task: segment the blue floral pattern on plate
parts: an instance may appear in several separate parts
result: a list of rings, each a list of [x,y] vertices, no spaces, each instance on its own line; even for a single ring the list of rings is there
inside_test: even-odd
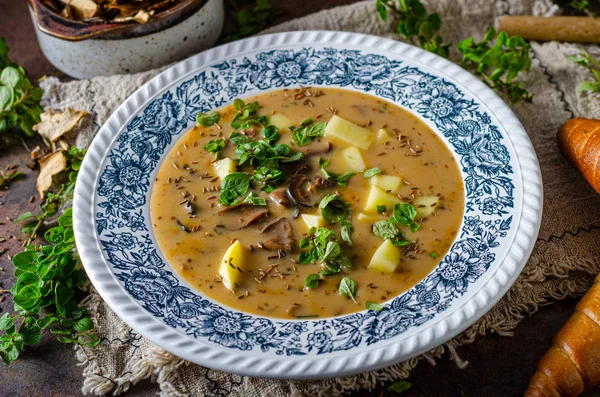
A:
[[[97,191],[96,226],[106,258],[128,293],[155,316],[192,337],[201,338],[225,347],[244,351],[259,349],[264,352],[271,350],[280,355],[323,354],[351,349],[389,339],[426,322],[445,310],[488,270],[495,257],[494,250],[502,244],[511,228],[514,199],[511,158],[498,127],[492,123],[492,118],[454,84],[397,60],[356,50],[342,50],[331,48],[304,48],[300,50],[273,50],[215,64],[149,103],[143,112],[134,117],[118,138],[108,157],[106,166],[102,169]],[[193,124],[197,113],[220,107],[249,91],[299,86],[348,87],[388,99],[416,113],[434,125],[450,144],[462,167],[467,198],[463,228],[449,252],[434,271],[410,290],[390,301],[382,312],[367,311],[341,317],[314,321],[289,321],[268,319],[232,311],[204,298],[181,283],[161,258],[144,219],[148,206],[150,178],[172,142]]]

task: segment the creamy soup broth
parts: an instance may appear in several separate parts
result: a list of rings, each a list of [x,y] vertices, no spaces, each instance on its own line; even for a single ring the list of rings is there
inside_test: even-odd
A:
[[[298,264],[298,256],[302,251],[297,244],[309,231],[301,215],[321,213],[317,207],[300,207],[300,216],[294,220],[297,209],[283,207],[259,189],[250,189],[254,194],[266,198],[269,215],[243,229],[231,230],[239,227],[241,215],[235,211],[219,213],[225,206],[219,203],[221,180],[216,174],[213,163],[217,157],[203,148],[209,141],[229,137],[234,129],[229,125],[237,112],[232,105],[219,109],[220,121],[211,127],[198,126],[183,135],[164,159],[154,184],[151,201],[151,214],[154,231],[161,250],[169,263],[180,276],[204,295],[227,306],[253,314],[278,318],[331,317],[364,310],[366,302],[381,303],[389,300],[415,285],[436,267],[455,239],[463,215],[464,199],[463,185],[458,166],[449,150],[430,128],[412,114],[390,103],[362,93],[332,88],[314,89],[306,89],[273,91],[245,99],[246,104],[255,101],[261,105],[257,115],[284,115],[292,126],[298,126],[306,119],[328,122],[334,114],[376,133],[382,128],[389,132],[390,138],[384,141],[375,139],[368,150],[360,150],[367,169],[379,167],[382,175],[400,176],[403,181],[396,195],[406,202],[411,202],[417,197],[429,195],[441,198],[434,213],[420,222],[420,228],[414,232],[405,227],[400,228],[405,238],[415,242],[411,251],[404,252],[395,271],[390,274],[367,268],[374,253],[384,240],[372,233],[372,225],[375,221],[386,220],[393,214],[390,207],[380,214],[376,212],[365,213],[364,208],[372,181],[359,173],[351,177],[346,188],[336,185],[319,189],[314,193],[315,197],[337,192],[352,210],[352,247],[340,241],[346,257],[351,260],[354,268],[345,268],[338,274],[322,277],[317,288],[307,289],[304,284],[307,275],[321,272],[321,264]],[[243,273],[237,282],[234,293],[224,287],[219,271],[224,254],[235,239],[240,241],[244,249]],[[270,251],[260,247],[266,238],[260,231],[283,216],[291,222],[294,243],[291,252]],[[330,151],[304,158],[310,170],[301,171],[313,179],[323,175],[319,167],[319,158],[331,160],[326,170],[340,174],[348,169],[340,158],[342,150],[349,146],[332,139]],[[288,143],[293,151],[317,151],[330,140],[325,136],[304,147],[293,144],[290,128],[280,128],[280,143]],[[354,300],[338,293],[340,281],[345,276],[351,277],[359,285]],[[235,158],[235,144],[228,142],[219,157]],[[327,226],[340,234],[340,224]],[[259,140],[261,126],[252,128]]]

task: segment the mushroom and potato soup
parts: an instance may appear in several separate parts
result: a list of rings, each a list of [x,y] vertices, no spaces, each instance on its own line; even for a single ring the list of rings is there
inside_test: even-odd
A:
[[[451,246],[461,222],[464,203],[463,185],[458,165],[444,143],[419,119],[395,105],[362,93],[332,88],[300,88],[273,91],[235,102],[218,110],[198,115],[197,126],[182,136],[165,158],[154,184],[151,201],[151,213],[155,235],[165,257],[179,275],[205,295],[223,304],[247,313],[278,318],[332,317],[362,310],[381,310],[381,304],[415,285],[435,268]]]

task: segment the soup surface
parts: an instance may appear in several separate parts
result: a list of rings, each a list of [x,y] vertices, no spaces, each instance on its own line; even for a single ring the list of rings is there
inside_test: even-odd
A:
[[[155,235],[163,253],[170,264],[187,282],[215,301],[245,312],[277,318],[331,317],[368,309],[377,310],[381,304],[415,285],[436,267],[454,241],[463,215],[464,193],[458,165],[445,145],[422,121],[401,108],[366,94],[338,89],[303,88],[267,92],[200,116],[198,126],[182,136],[164,160],[154,184],[151,202],[151,212]]]

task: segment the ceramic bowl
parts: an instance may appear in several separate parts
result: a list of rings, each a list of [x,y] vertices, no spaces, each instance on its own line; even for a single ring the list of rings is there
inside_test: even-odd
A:
[[[183,358],[216,369],[258,377],[305,379],[341,376],[387,366],[412,357],[445,342],[475,322],[506,293],[519,274],[531,253],[540,225],[542,206],[541,176],[536,156],[526,132],[510,108],[489,88],[471,74],[447,60],[413,46],[379,37],[343,32],[295,32],[261,36],[217,47],[185,60],[154,78],[125,101],[112,115],[94,139],[80,171],[74,197],[74,228],[78,250],[88,275],[101,296],[124,321],[154,343]],[[332,318],[287,320],[247,314],[223,305],[195,290],[174,272],[155,241],[149,209],[152,186],[160,165],[179,137],[195,125],[195,115],[230,103],[237,97],[243,98],[271,90],[303,86],[336,87],[371,94],[402,107],[426,123],[445,143],[458,162],[465,187],[465,213],[453,245],[435,269],[411,289],[389,300],[381,312],[367,311]]]
[[[103,75],[134,73],[156,68],[185,58],[211,46],[219,39],[224,23],[224,7],[223,0],[185,0],[173,8],[156,15],[145,25],[132,22],[124,24],[87,24],[63,18],[50,10],[38,0],[30,0],[29,7],[39,44],[46,58],[58,69],[69,76],[80,79]]]

